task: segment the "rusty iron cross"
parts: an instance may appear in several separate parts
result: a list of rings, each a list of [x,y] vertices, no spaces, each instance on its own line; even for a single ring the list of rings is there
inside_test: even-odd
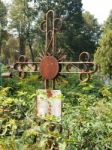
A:
[[[90,56],[88,52],[82,52],[79,57],[79,62],[74,62],[64,61],[66,60],[66,56],[61,50],[56,48],[56,34],[60,29],[62,25],[62,19],[60,18],[56,18],[53,10],[49,10],[46,14],[45,16],[45,20],[44,20],[41,25],[41,29],[44,33],[45,32],[46,37],[45,44],[45,50],[40,53],[39,54],[39,61],[37,62],[29,62],[27,58],[28,57],[23,56],[23,55],[19,57],[18,62],[17,61],[14,65],[14,70],[18,72],[20,78],[24,78],[26,73],[31,72],[35,72],[40,73],[40,74],[43,78],[45,81],[45,89],[49,89],[50,87],[49,81],[51,81],[52,86],[51,86],[53,90],[55,87],[55,81],[60,75],[67,74],[79,74],[81,83],[82,82],[85,82],[89,80],[91,75],[97,71],[97,66],[95,62],[91,62],[90,60]]]

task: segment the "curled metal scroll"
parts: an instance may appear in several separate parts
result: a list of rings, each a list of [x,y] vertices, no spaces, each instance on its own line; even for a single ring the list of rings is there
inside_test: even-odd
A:
[[[91,62],[90,59],[90,54],[87,52],[82,52],[79,56],[79,62],[65,62],[63,63],[67,66],[66,67],[67,72],[62,72],[60,72],[64,74],[64,73],[68,74],[66,73],[70,73],[79,74],[80,81],[83,82],[88,82],[86,81],[90,80],[91,74],[95,73],[97,71],[98,67],[96,63],[95,62]],[[76,67],[78,70],[79,71],[75,71]]]
[[[26,74],[26,73],[31,72],[39,72],[38,67],[39,62],[28,62],[28,58],[26,56],[22,55],[21,55],[18,60],[18,62],[14,64],[14,70],[16,70],[19,74],[19,78],[21,79],[25,78]]]
[[[79,56],[79,61],[83,62],[84,67],[81,71],[83,72],[81,73],[80,74],[80,81],[82,82],[86,82],[90,80],[91,76],[91,74],[95,73],[97,70],[97,66],[94,62],[90,62],[90,54],[87,52],[82,52]],[[91,65],[93,65],[93,69],[91,72],[90,69]],[[83,76],[86,75],[86,77]]]
[[[54,54],[56,50],[56,32],[60,30],[62,25],[62,20],[61,18],[57,18],[56,19],[55,14],[53,10],[49,10],[46,14],[45,19],[41,24],[41,31],[46,33],[45,48],[45,53],[46,55],[49,51],[50,55],[54,55]]]

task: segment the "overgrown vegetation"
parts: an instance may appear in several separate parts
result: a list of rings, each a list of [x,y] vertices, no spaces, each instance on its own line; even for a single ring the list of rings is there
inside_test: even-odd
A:
[[[89,149],[87,150],[94,149],[106,149],[111,150],[112,146],[112,89],[112,85],[105,86],[100,82],[95,79],[96,77],[90,83],[86,83],[80,84],[75,81],[75,77],[69,77],[59,82],[61,83],[57,88],[61,88],[65,97],[63,102],[63,106],[62,111],[63,111],[62,120],[60,123],[54,118],[47,116],[47,121],[41,119],[36,116],[36,89],[41,87],[39,81],[37,77],[33,76],[22,81],[15,79],[4,81],[4,87],[0,91],[0,149],[3,150],[37,150],[49,150],[48,142],[50,138],[51,139],[56,148],[57,144],[60,150],[75,150]],[[52,131],[48,129],[55,125],[56,129]],[[62,124],[62,129],[60,128]]]
[[[43,119],[36,115],[36,89],[43,89],[42,82],[38,76],[32,76],[22,80],[14,79],[4,79],[1,84],[3,83],[2,87],[0,87],[0,150],[112,150],[112,84],[105,85],[104,83],[99,80],[101,78],[96,76],[88,83],[79,83],[76,76],[69,76],[60,80],[57,85],[57,89],[61,89],[64,96],[62,111],[62,119],[60,122],[56,117],[47,116]],[[90,12],[83,12],[82,0],[50,0],[45,1],[41,0],[12,0],[12,4],[8,7],[0,0],[0,63],[6,64],[10,65],[17,61],[19,55],[26,55],[30,57],[29,60],[36,61],[38,60],[39,52],[44,50],[45,44],[44,45],[45,37],[42,32],[41,34],[40,28],[42,20],[44,20],[44,14],[50,9],[54,9],[58,17],[63,17],[63,22],[61,31],[57,36],[57,49],[60,48],[66,53],[69,59],[77,60],[79,55],[83,50],[90,52],[93,56],[96,50],[95,58],[100,67],[100,70],[103,75],[108,75],[111,79],[112,75],[112,36],[112,11],[102,28],[103,35],[101,36],[101,26]],[[5,70],[1,70],[3,73]]]
[[[111,80],[112,76],[112,25],[111,27],[112,21],[112,11],[111,11],[109,16],[103,27],[103,33],[100,40],[99,41],[99,47],[97,49],[95,56],[95,60],[100,66],[100,70],[103,74],[108,76]]]

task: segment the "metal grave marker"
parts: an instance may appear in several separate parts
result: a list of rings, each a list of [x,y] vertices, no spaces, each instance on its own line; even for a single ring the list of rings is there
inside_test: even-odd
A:
[[[60,18],[56,18],[55,14],[53,10],[49,10],[46,14],[45,16],[45,20],[43,21],[41,25],[41,30],[46,33],[45,34],[46,38],[45,43],[45,50],[40,53],[39,54],[39,61],[37,62],[29,62],[27,58],[28,57],[23,56],[23,55],[19,57],[19,61],[14,64],[14,70],[18,72],[20,78],[24,78],[26,73],[31,72],[37,73],[41,75],[43,77],[45,85],[45,89],[41,91],[41,89],[37,91],[37,114],[43,116],[47,114],[53,115],[56,116],[61,117],[61,110],[62,104],[61,100],[62,94],[60,90],[55,90],[55,80],[60,76],[64,74],[79,74],[80,78],[80,81],[85,82],[89,80],[91,75],[97,71],[97,66],[95,62],[91,62],[90,60],[90,56],[88,52],[82,52],[79,57],[79,62],[73,61],[74,62],[66,61],[66,55],[61,50],[56,48],[56,33],[61,29],[62,23],[62,19]],[[86,78],[84,78],[84,75],[86,75]],[[51,87],[49,86],[52,85]]]

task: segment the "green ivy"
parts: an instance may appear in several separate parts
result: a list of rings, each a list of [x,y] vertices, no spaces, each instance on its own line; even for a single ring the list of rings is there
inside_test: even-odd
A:
[[[107,85],[107,86],[95,79],[88,83],[84,83],[78,84],[78,81],[75,81],[75,77],[69,77],[60,81],[62,85],[58,85],[57,88],[61,89],[64,96],[62,112],[62,120],[60,121],[55,118],[56,117],[47,116],[43,119],[38,117],[36,114],[36,90],[40,88],[40,83],[36,84],[39,78],[33,76],[21,81],[14,79],[4,81],[3,88],[0,89],[0,150],[50,150],[48,142],[51,142],[51,149],[53,150],[54,147],[60,150],[90,150],[94,149],[103,150],[111,150],[112,146],[112,85]]]

